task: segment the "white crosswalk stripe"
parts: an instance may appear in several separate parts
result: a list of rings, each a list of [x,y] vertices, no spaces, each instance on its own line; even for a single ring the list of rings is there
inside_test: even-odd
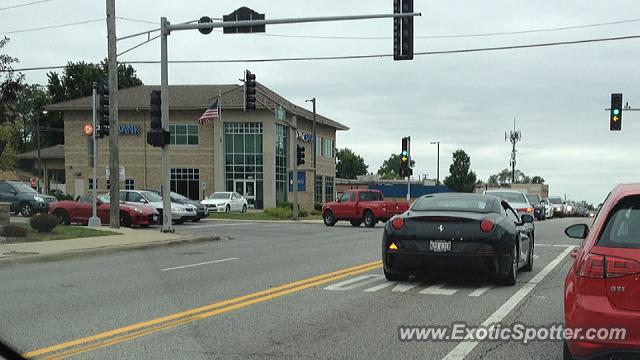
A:
[[[449,296],[454,294],[458,291],[455,289],[449,289],[444,287],[444,284],[434,284],[419,292],[420,294],[441,295],[447,295]]]
[[[476,289],[471,293],[467,296],[474,297],[478,297],[485,293],[485,292],[493,287],[494,286],[483,286],[481,287]]]
[[[460,293],[471,297],[479,297],[495,286],[481,284],[476,288],[470,288],[467,286],[458,287],[454,284],[450,283],[438,283],[432,284],[410,281],[399,282],[397,281],[387,281],[383,275],[375,274],[364,274],[325,287],[324,290],[339,291],[345,291],[354,290],[372,293],[391,288],[392,293],[404,293],[418,287],[423,288],[418,293],[426,295],[430,295],[451,296],[460,292],[458,290],[468,290]]]

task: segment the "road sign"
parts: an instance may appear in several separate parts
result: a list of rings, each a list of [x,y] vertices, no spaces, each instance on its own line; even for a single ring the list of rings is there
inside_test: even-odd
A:
[[[306,172],[304,171],[298,171],[298,191],[301,192],[305,192],[306,190]],[[293,172],[289,170],[288,174],[289,186],[289,192],[293,192]]]
[[[120,181],[124,181],[125,179],[125,168],[124,166],[120,166],[119,171],[119,179]],[[110,178],[110,167],[108,166],[107,165],[105,175],[106,173],[106,180],[109,180]]]
[[[261,14],[247,7],[242,7],[227,15],[223,15],[223,22],[247,21],[250,20],[265,20],[265,14]],[[248,33],[265,32],[265,25],[254,25],[252,26],[228,27],[224,27],[223,32],[224,34],[235,33]]]

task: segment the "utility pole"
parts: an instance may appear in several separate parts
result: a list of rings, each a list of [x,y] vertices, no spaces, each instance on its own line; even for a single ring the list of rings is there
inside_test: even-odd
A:
[[[168,50],[167,37],[169,33],[168,27],[169,23],[165,17],[161,17],[161,22],[161,109],[162,117],[161,115],[162,128],[166,131],[169,127],[169,96],[168,73]],[[162,185],[163,215],[162,232],[175,232],[172,223],[172,218],[170,194],[170,144],[165,144],[162,148]]]
[[[406,197],[408,202],[410,203],[411,193],[411,188],[410,190],[411,182],[411,173],[410,171],[407,177],[407,193]],[[410,137],[407,137],[407,147],[408,159],[409,169],[411,166],[411,160],[410,141]]]
[[[298,176],[297,153],[297,140],[295,136],[297,128],[297,116],[293,115],[292,121],[294,126],[292,128],[292,132],[294,136],[293,138],[296,145],[296,156],[292,162],[292,179],[293,185],[292,183],[293,197],[294,197],[293,202],[293,215],[292,213],[293,220],[299,220],[299,214],[298,191]]]
[[[437,144],[437,178],[436,185],[438,185],[440,184],[439,179],[439,172],[440,154],[440,142],[438,141],[435,141],[430,143],[431,144]]]
[[[116,36],[116,25],[115,0],[106,0],[106,15],[108,42],[108,65],[109,87],[109,112],[110,116],[109,125],[109,148],[110,162],[109,160],[110,172],[109,176],[110,184],[110,227],[118,229],[120,224],[119,203],[119,159],[118,136],[118,70],[117,59]]]
[[[92,126],[93,130],[91,135],[93,151],[92,168],[92,176],[93,180],[92,193],[92,217],[88,221],[88,227],[101,227],[101,219],[97,215],[96,203],[97,193],[97,177],[96,173],[97,161],[97,154],[96,119],[96,95],[97,83],[93,81],[92,90]]]
[[[312,102],[313,108],[313,123],[312,127],[313,145],[313,173],[314,175],[312,183],[315,184],[315,180],[317,175],[317,141],[316,118],[316,99],[315,97],[309,100],[306,100],[306,102]],[[316,190],[314,185],[314,205],[315,203],[315,192]]]
[[[38,113],[36,118],[37,118],[36,128],[37,136],[36,134],[37,140],[37,176],[37,191],[40,192],[41,168],[42,170],[41,159],[41,153],[40,132],[40,119],[42,115],[42,113]]]
[[[512,145],[512,150],[510,162],[510,165],[512,169],[512,176],[511,183],[514,184],[516,183],[515,178],[516,155],[517,150],[516,149],[516,143],[521,140],[521,132],[516,130],[516,120],[514,117],[514,127],[512,131],[508,135],[505,131],[505,141],[509,140]]]

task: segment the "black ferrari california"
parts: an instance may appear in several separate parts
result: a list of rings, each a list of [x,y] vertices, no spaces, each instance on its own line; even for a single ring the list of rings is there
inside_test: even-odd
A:
[[[506,202],[495,196],[463,193],[443,193],[422,196],[415,201],[408,211],[387,221],[384,230],[382,244],[382,256],[385,277],[389,280],[403,280],[414,274],[434,271],[441,272],[464,270],[483,270],[496,275],[504,285],[515,285],[518,270],[531,271],[533,267],[534,244],[526,234],[523,225],[534,221],[533,216],[529,214],[518,215]]]

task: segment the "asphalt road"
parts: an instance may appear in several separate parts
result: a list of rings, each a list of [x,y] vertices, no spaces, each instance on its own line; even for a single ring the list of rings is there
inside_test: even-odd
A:
[[[538,342],[525,345],[515,341],[425,341],[407,342],[399,340],[399,326],[449,325],[462,322],[477,326],[489,320],[498,320],[504,324],[550,325],[562,322],[562,282],[570,265],[569,248],[579,243],[564,236],[563,229],[570,224],[589,219],[555,219],[536,223],[536,259],[533,273],[519,272],[517,285],[510,287],[495,285],[491,279],[481,275],[422,278],[402,283],[385,282],[380,265],[381,225],[373,229],[357,228],[341,223],[331,228],[318,224],[294,224],[215,221],[182,226],[181,231],[226,236],[227,240],[122,252],[56,261],[0,265],[0,337],[22,352],[39,359],[82,358],[190,359],[315,358],[526,359],[561,359],[561,342]]]

